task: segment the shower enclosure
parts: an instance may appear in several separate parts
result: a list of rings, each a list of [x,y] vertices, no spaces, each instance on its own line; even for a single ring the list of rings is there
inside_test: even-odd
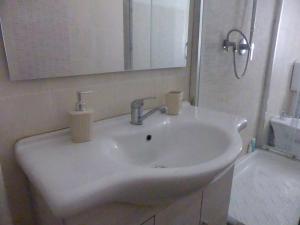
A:
[[[268,139],[265,148],[272,151],[282,154],[286,156],[300,160],[300,63],[295,63],[292,70],[291,76],[292,76],[290,89],[286,92],[290,92],[289,99],[289,105],[287,111],[282,111],[279,115],[275,115],[271,116],[270,121],[270,126]]]
[[[299,15],[300,5],[299,1],[292,0],[286,1],[279,1],[279,5],[276,19],[277,19],[274,29],[273,42],[269,62],[268,70],[266,75],[265,90],[263,96],[263,103],[261,109],[261,118],[257,135],[260,145],[269,150],[282,154],[291,158],[300,159],[300,83],[300,45],[297,40],[300,34],[300,13]]]

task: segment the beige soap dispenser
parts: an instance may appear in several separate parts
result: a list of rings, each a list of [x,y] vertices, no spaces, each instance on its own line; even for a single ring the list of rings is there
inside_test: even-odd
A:
[[[93,112],[93,110],[87,108],[87,107],[83,100],[83,95],[92,93],[92,91],[79,91],[81,92],[77,92],[77,102],[75,106],[75,111],[71,111],[70,114],[70,123],[71,137],[73,142],[76,143],[81,143],[90,141],[92,137]]]

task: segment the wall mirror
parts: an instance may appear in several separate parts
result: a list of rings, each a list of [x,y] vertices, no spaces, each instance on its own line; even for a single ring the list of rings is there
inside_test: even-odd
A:
[[[9,70],[11,80],[23,80],[43,78],[105,73],[122,71],[180,67],[186,66],[190,0],[74,0],[28,0],[24,1],[12,0],[3,0],[0,4],[1,25]]]

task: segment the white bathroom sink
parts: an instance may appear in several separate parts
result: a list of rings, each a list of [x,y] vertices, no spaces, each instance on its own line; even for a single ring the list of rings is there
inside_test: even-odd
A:
[[[129,115],[119,117],[95,123],[95,133],[93,141],[87,143],[75,144],[70,141],[69,130],[65,130],[37,136],[21,140],[16,145],[16,155],[18,161],[34,187],[38,190],[56,217],[67,217],[102,204],[114,202],[126,202],[140,204],[154,204],[169,200],[192,192],[201,188],[206,185],[235,161],[242,149],[242,144],[239,131],[246,126],[247,120],[223,113],[193,107],[185,103],[180,116],[173,116],[157,113],[144,121],[144,125],[140,126],[131,125]]]
[[[187,121],[172,123],[167,120],[156,127],[154,127],[150,130],[136,131],[132,133],[120,133],[115,136],[113,136],[115,148],[108,153],[110,157],[121,163],[127,163],[136,166],[152,168],[167,168],[188,167],[197,165],[211,160],[224,153],[224,148],[228,148],[230,144],[230,136],[223,130],[213,125],[209,125],[204,123],[192,121]]]

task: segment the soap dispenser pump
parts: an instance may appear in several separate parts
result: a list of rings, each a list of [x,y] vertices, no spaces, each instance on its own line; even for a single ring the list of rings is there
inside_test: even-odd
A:
[[[77,93],[77,101],[75,107],[75,111],[71,111],[70,114],[70,123],[71,137],[73,142],[76,143],[81,143],[90,141],[92,137],[93,112],[93,110],[87,108],[87,106],[83,99],[83,95],[89,94],[93,92],[91,91],[80,91],[78,92]]]

